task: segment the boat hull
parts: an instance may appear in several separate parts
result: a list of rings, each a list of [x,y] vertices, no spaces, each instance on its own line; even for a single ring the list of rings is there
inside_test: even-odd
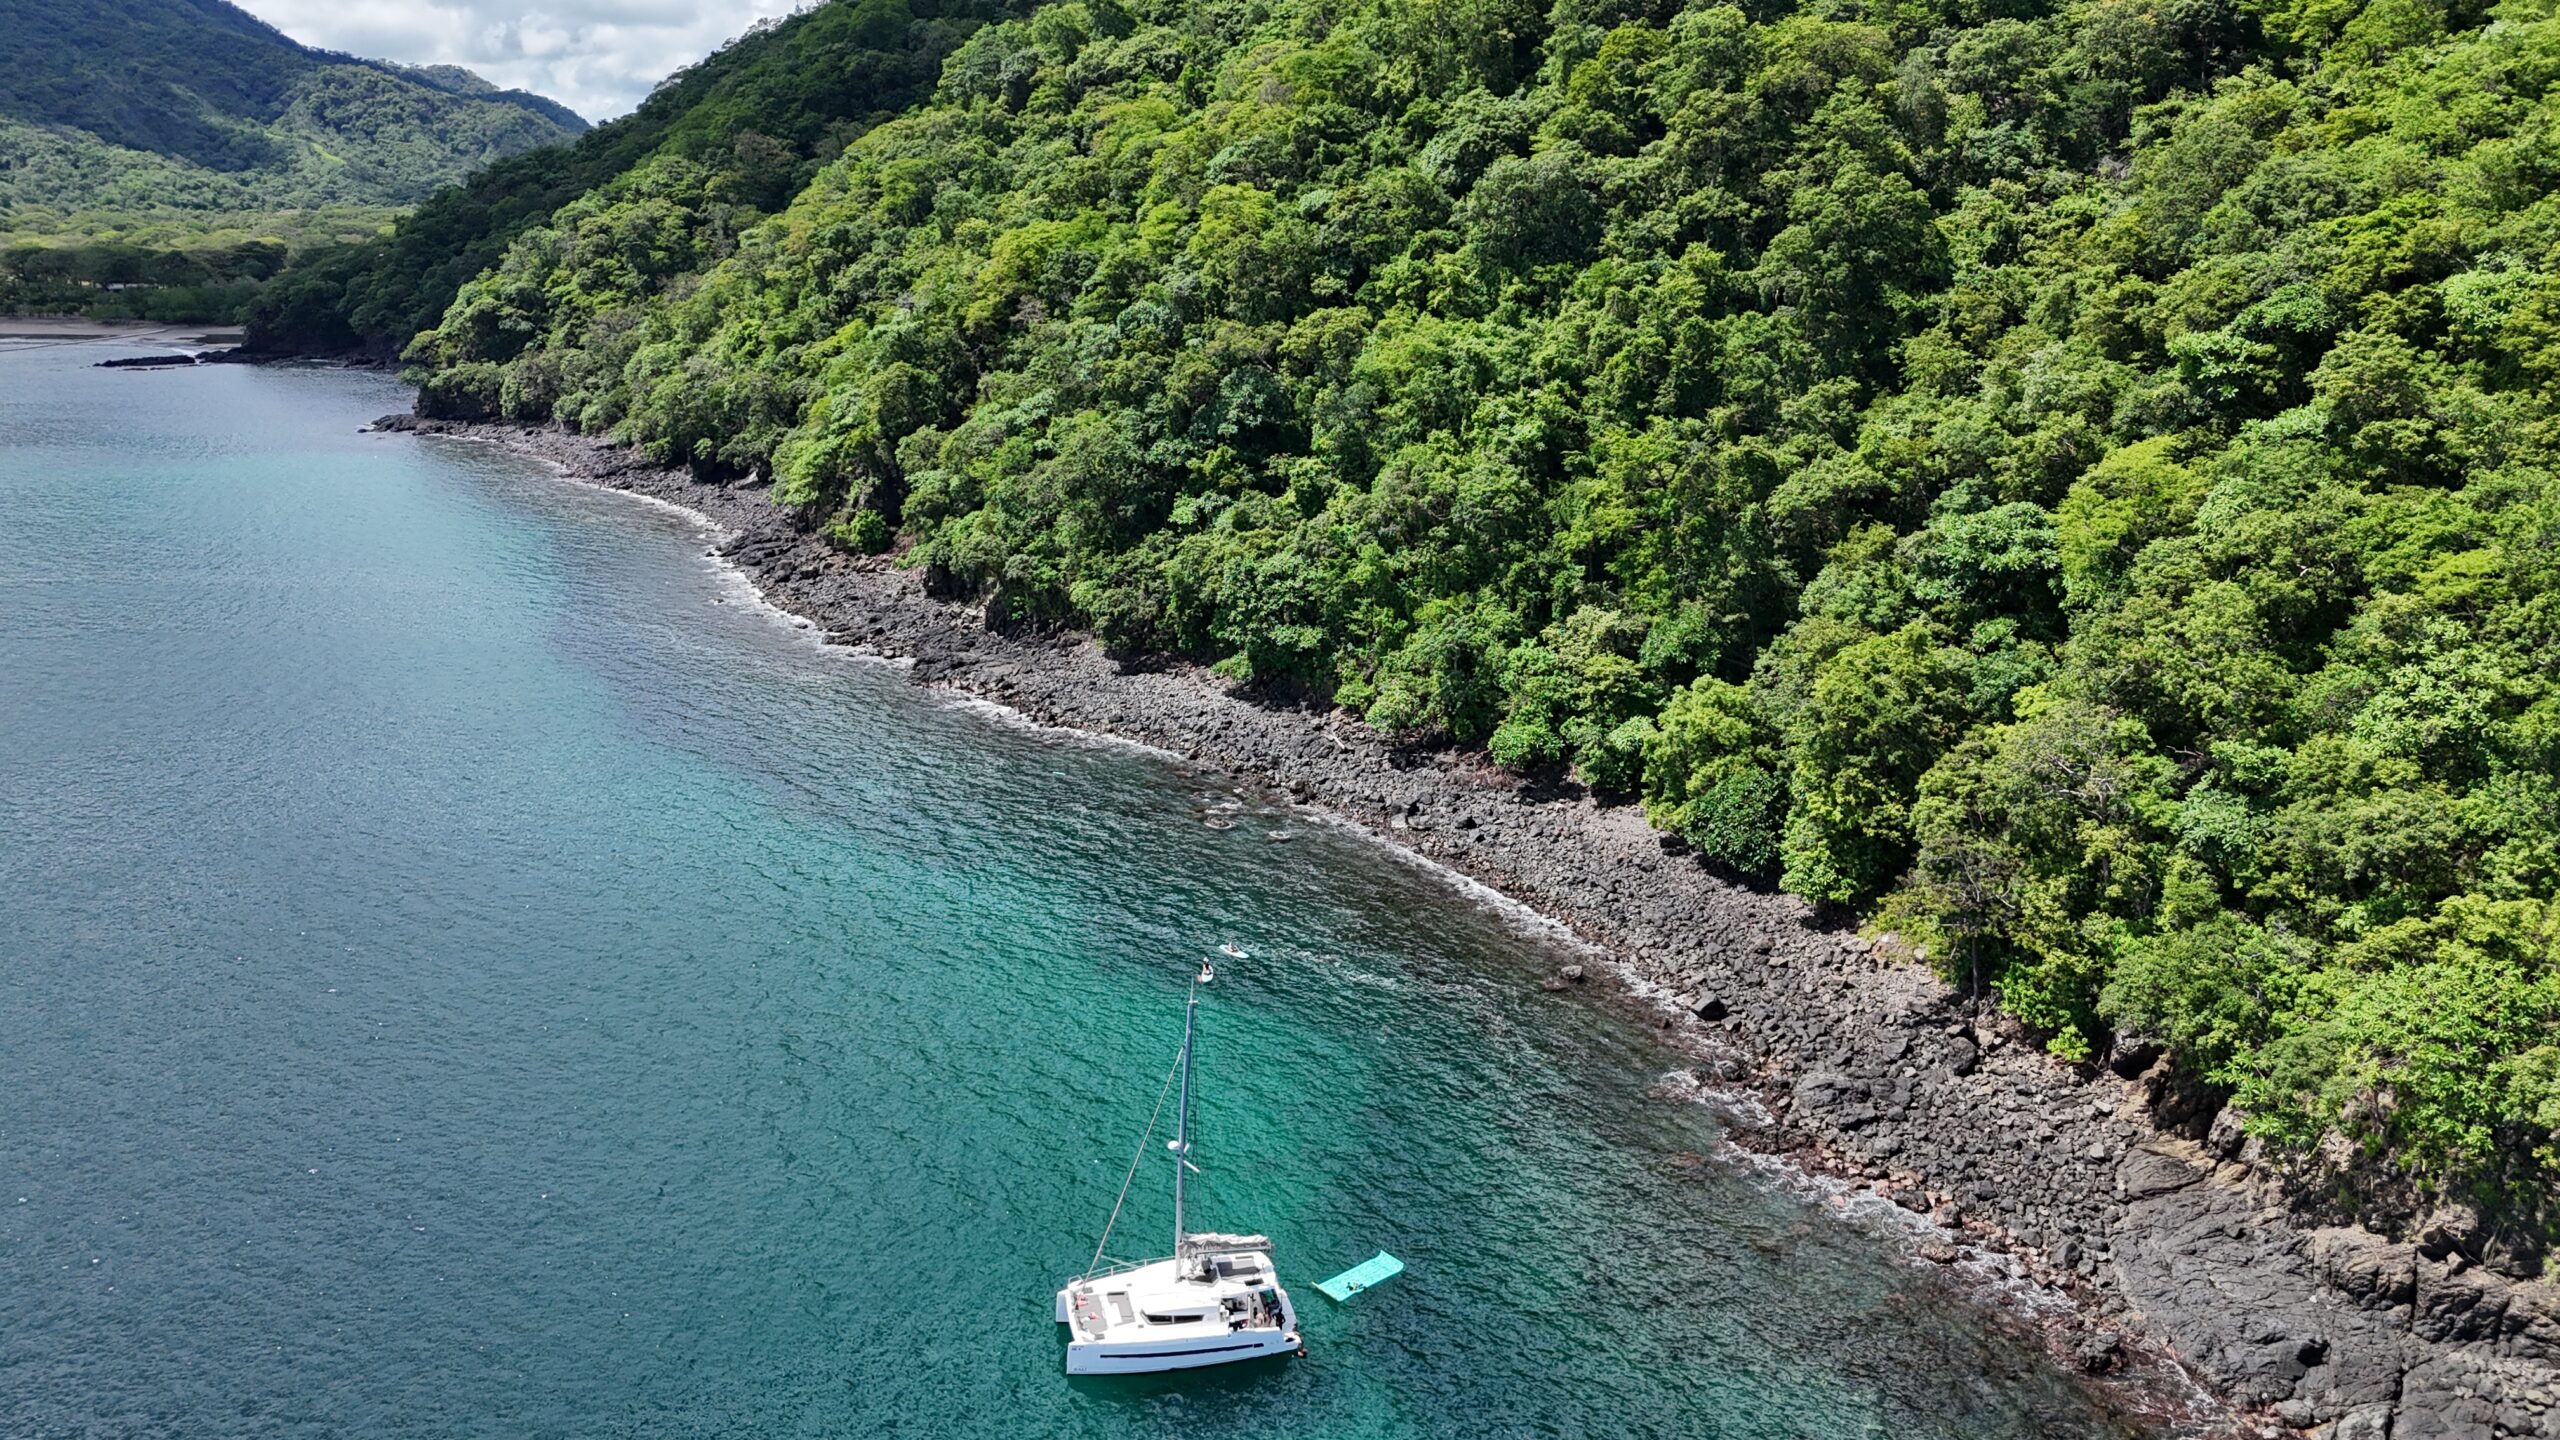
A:
[[[1068,1375],[1131,1375],[1208,1367],[1290,1355],[1301,1347],[1295,1332],[1265,1331],[1240,1331],[1205,1341],[1070,1342],[1065,1367]]]

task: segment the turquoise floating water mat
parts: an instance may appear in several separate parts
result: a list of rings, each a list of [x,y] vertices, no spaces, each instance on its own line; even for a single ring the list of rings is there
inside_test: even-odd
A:
[[[1338,1275],[1319,1283],[1317,1289],[1337,1302],[1342,1302],[1404,1271],[1404,1263],[1387,1252],[1381,1251],[1372,1258]]]

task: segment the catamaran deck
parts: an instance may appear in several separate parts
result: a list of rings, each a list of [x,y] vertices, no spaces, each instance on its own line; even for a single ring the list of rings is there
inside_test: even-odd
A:
[[[1161,1260],[1080,1280],[1058,1292],[1058,1319],[1070,1326],[1069,1373],[1105,1373],[1191,1367],[1293,1352],[1299,1348],[1292,1313],[1265,1252],[1230,1253]]]
[[[1174,1257],[1103,1271],[1092,1269],[1055,1293],[1055,1319],[1071,1327],[1066,1362],[1068,1374],[1132,1374],[1200,1367],[1298,1352],[1300,1345],[1289,1297],[1279,1284],[1264,1236],[1189,1231],[1184,1224],[1184,1176],[1199,1170],[1192,1160],[1191,1073],[1200,989],[1214,980],[1213,966],[1203,961],[1186,997],[1182,1046],[1165,1086],[1182,1080],[1173,1138],[1165,1148],[1172,1163]],[[1091,1262],[1099,1267],[1137,1169],[1153,1138],[1156,1116],[1151,1116]],[[1243,953],[1230,943],[1225,953],[1238,958]]]

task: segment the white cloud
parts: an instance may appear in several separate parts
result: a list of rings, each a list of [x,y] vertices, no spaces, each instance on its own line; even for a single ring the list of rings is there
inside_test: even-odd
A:
[[[627,112],[670,72],[699,59],[762,18],[791,12],[802,0],[544,0],[530,8],[500,0],[234,0],[304,44],[405,64],[461,64],[503,87],[527,89],[556,99],[595,121]]]

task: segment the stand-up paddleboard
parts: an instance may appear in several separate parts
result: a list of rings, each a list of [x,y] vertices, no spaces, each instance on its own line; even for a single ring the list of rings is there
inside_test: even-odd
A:
[[[1403,1272],[1405,1263],[1386,1252],[1381,1251],[1369,1260],[1318,1284],[1317,1288],[1331,1299],[1342,1302]]]

